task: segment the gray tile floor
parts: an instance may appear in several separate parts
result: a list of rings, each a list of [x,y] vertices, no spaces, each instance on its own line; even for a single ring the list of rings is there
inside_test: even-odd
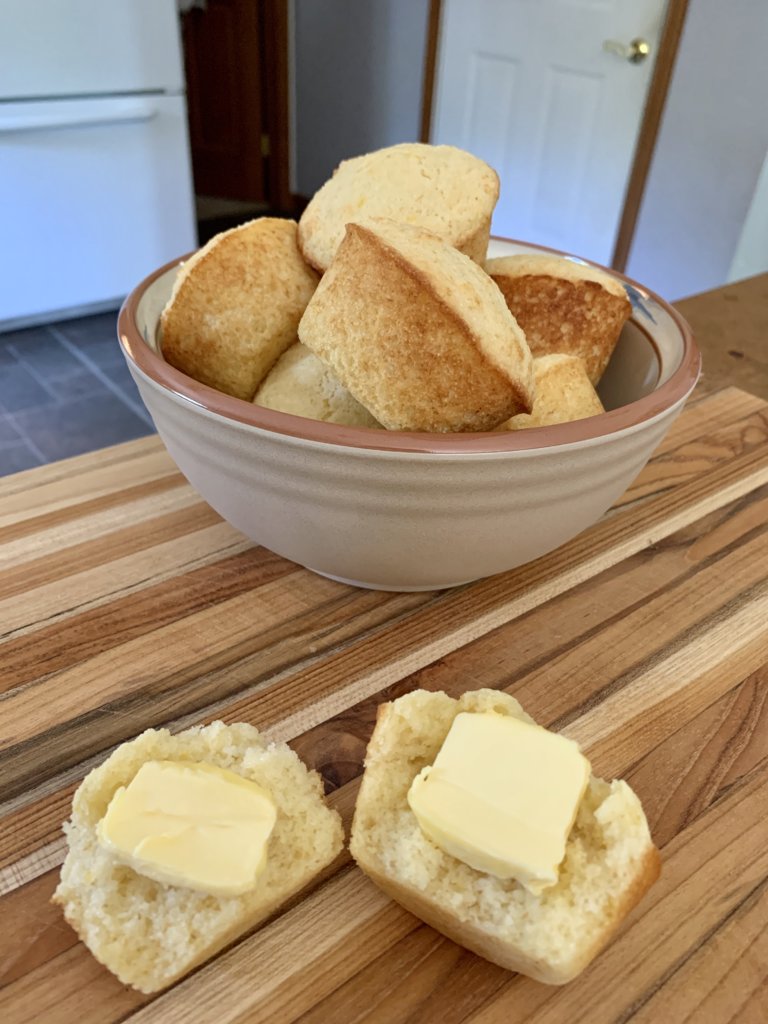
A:
[[[116,338],[116,311],[14,332],[0,333],[0,476],[149,434],[153,431],[152,423],[127,369]]]

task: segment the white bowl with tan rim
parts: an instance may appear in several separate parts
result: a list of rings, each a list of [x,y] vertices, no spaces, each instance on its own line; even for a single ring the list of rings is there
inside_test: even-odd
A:
[[[168,451],[189,482],[221,516],[255,542],[320,574],[360,586],[391,590],[429,590],[448,587],[508,570],[552,551],[597,521],[635,478],[669,428],[697,381],[701,361],[689,327],[677,312],[652,292],[620,275],[634,308],[599,388],[607,413],[567,424],[512,432],[472,434],[421,434],[346,427],[269,410],[215,391],[165,363],[158,342],[157,325],[181,261],[174,261],[147,277],[128,297],[119,315],[118,333],[127,364]],[[492,239],[489,256],[543,251],[534,245]]]

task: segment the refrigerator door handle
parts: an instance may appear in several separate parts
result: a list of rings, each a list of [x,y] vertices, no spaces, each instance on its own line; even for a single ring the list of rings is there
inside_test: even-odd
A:
[[[4,134],[122,123],[131,123],[149,121],[157,114],[157,105],[148,99],[120,99],[87,101],[77,105],[78,109],[69,108],[58,111],[51,108],[52,104],[47,104],[44,112],[35,111],[35,103],[29,103],[29,110],[4,116],[0,104],[0,134]]]

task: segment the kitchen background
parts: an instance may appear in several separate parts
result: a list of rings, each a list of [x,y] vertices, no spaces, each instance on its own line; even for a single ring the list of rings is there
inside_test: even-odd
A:
[[[342,158],[397,142],[421,140],[458,144],[485,158],[501,172],[502,190],[493,232],[539,242],[615,266],[672,300],[768,269],[768,62],[768,4],[757,0],[468,0],[26,0],[0,0],[0,187],[4,226],[0,256],[0,474],[145,434],[152,429],[115,342],[115,311],[127,291],[150,271],[222,230],[262,213],[295,216]]]

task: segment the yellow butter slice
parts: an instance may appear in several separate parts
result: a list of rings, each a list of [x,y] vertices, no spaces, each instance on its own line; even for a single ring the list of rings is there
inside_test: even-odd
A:
[[[117,790],[97,828],[98,841],[119,860],[145,876],[165,884],[182,886],[220,896],[239,895],[253,889],[267,862],[267,845],[278,815],[268,790],[234,772],[207,763],[151,761],[143,765],[129,784]]]
[[[573,741],[518,718],[494,713],[458,713],[432,766],[423,769],[414,779],[407,799],[425,835],[441,849],[475,869],[502,879],[514,878],[534,893],[557,883],[559,866],[564,857],[566,843],[591,773],[590,764]]]

